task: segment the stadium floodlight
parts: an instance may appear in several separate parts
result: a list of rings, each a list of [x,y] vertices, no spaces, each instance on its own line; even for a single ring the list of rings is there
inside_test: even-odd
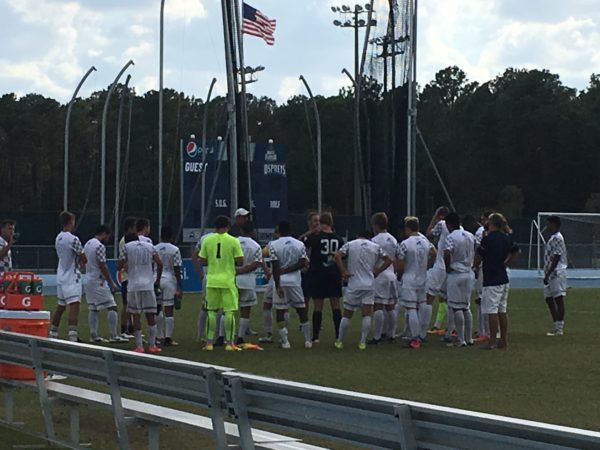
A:
[[[348,12],[352,10],[351,9],[350,7],[346,5],[342,5],[342,7],[341,7],[344,12]]]
[[[336,26],[342,26],[342,22],[341,22],[338,20],[334,20],[333,23]]]
[[[377,26],[377,20],[375,19],[371,19],[370,24],[370,26]]]
[[[365,20],[361,19],[357,22],[357,25],[360,27],[364,27],[366,24]]]
[[[365,4],[364,8],[366,9],[364,10],[371,11],[372,9],[370,4]]]
[[[363,7],[361,5],[357,4],[355,6],[355,11],[361,12],[363,11]]]
[[[335,6],[331,6],[332,13],[333,11],[334,13],[337,12],[337,8]]]
[[[351,27],[353,26],[351,21],[350,20],[346,20],[343,25],[345,27]]]

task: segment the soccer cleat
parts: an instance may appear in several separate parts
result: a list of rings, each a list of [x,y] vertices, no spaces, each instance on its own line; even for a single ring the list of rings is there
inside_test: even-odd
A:
[[[449,347],[454,346],[457,348],[460,348],[467,347],[467,343],[465,342],[458,342],[452,345],[450,344],[448,345]]]
[[[99,336],[95,336],[97,337],[90,338],[90,342],[93,343],[99,344],[101,343],[105,343],[109,342],[109,341]]]
[[[446,334],[446,330],[445,329],[441,329],[436,327],[433,327],[426,333],[439,336]]]
[[[177,346],[180,344],[171,338],[165,338],[163,345],[165,347],[170,347]]]
[[[362,350],[366,350],[367,346],[368,345],[364,342],[360,342],[358,346],[358,349],[362,351]]]
[[[339,341],[335,341],[334,346],[336,349],[340,350],[344,348],[344,346],[343,342]]]
[[[121,336],[117,336],[110,338],[109,343],[117,344],[122,343],[128,343],[129,341],[128,339],[124,338]]]
[[[245,342],[243,338],[242,337],[238,337],[235,342],[235,345],[239,346],[244,344]]]
[[[369,345],[377,345],[381,343],[381,339],[377,339],[373,338],[366,343]]]
[[[225,346],[225,351],[229,352],[233,352],[242,351],[242,348],[230,343]]]
[[[552,337],[559,336],[563,336],[563,331],[561,330],[554,330],[549,332],[545,335],[548,336]]]
[[[319,346],[320,344],[320,340],[318,339],[313,339],[312,344],[314,346]]]
[[[428,342],[427,339],[428,338],[422,337],[417,338],[419,339],[420,344],[424,344]]]
[[[272,333],[268,333],[264,336],[259,338],[259,343],[273,343],[273,338]]]
[[[313,346],[313,342],[309,341],[306,341],[305,344],[305,348],[307,349],[311,349]]]
[[[49,334],[49,338],[56,339],[58,339],[58,332],[56,332],[50,331]]]
[[[481,335],[482,336],[477,336],[474,340],[474,342],[485,342],[489,340],[489,337]]]
[[[223,336],[221,336],[215,341],[214,346],[224,346],[225,344],[225,340]]]
[[[202,351],[212,351],[214,350],[214,346],[213,344],[209,344],[207,343],[202,349]]]
[[[143,347],[136,347],[133,351],[137,353],[145,353],[145,351]]]
[[[409,346],[412,349],[419,349],[421,345],[421,343],[419,339],[414,339],[410,341]]]
[[[124,333],[121,333],[120,337],[124,338],[125,339],[133,339],[135,336],[126,332],[122,332]]]
[[[448,343],[452,343],[453,341],[452,337],[450,336],[444,335],[440,340],[445,343],[448,344]]]
[[[291,344],[288,342],[290,341],[280,342],[280,347],[283,349],[291,349]]]
[[[474,346],[475,342],[474,340],[469,340],[471,341],[467,341],[466,344],[469,346]]]
[[[153,353],[154,354],[162,352],[162,349],[159,347],[155,345],[149,347],[148,350],[149,353]]]

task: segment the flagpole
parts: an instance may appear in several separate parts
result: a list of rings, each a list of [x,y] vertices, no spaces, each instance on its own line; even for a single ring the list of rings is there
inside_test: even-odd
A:
[[[227,6],[228,0],[222,0],[222,10],[225,48],[228,91],[228,104],[227,108],[232,139],[229,140],[230,185],[230,215],[233,216],[238,204],[238,169],[237,160],[238,156],[237,149],[237,128],[236,107],[235,94],[236,90],[233,63],[231,32],[232,21],[229,15]]]

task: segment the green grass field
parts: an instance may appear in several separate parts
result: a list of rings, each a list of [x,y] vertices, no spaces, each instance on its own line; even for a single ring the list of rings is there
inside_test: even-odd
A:
[[[505,351],[482,351],[477,347],[461,349],[448,348],[435,337],[417,351],[407,349],[401,344],[383,344],[360,352],[357,348],[360,316],[356,315],[344,351],[333,348],[333,333],[329,312],[325,312],[320,347],[304,350],[296,316],[293,312],[290,330],[292,350],[281,350],[274,344],[264,346],[265,350],[227,353],[220,347],[212,353],[202,352],[195,339],[196,321],[200,303],[199,295],[186,294],[182,310],[176,312],[175,338],[182,345],[164,350],[164,355],[227,366],[243,371],[285,379],[429,403],[600,431],[599,403],[600,355],[595,335],[600,307],[597,290],[569,289],[564,337],[551,338],[545,335],[551,323],[540,290],[512,290],[509,301],[509,348]],[[253,313],[252,328],[261,331],[262,314],[257,306]],[[81,339],[87,339],[86,311],[81,308]],[[40,415],[35,401],[26,401],[32,413]],[[189,448],[181,443],[174,443],[163,448]],[[53,307],[54,299],[47,299],[46,306]],[[100,331],[107,330],[102,320]],[[105,421],[110,432],[110,417]],[[133,348],[130,344],[119,348]]]

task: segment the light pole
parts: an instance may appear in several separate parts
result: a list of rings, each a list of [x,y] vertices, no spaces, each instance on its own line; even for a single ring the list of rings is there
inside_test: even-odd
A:
[[[93,65],[86,73],[80,81],[75,90],[67,108],[65,127],[64,154],[64,171],[63,210],[68,210],[68,182],[69,160],[69,131],[71,110],[80,89],[86,80],[92,72],[97,70]]]
[[[101,150],[101,188],[100,211],[101,223],[105,224],[105,203],[106,169],[106,125],[109,102],[120,78],[130,65],[134,65],[134,61],[130,60],[123,67],[111,85],[107,94],[104,106],[102,118]]]
[[[356,215],[362,215],[367,212],[362,208],[361,191],[365,188],[360,186],[362,178],[361,173],[361,160],[362,160],[360,124],[360,97],[362,74],[360,70],[361,66],[359,56],[359,28],[375,26],[377,23],[375,19],[371,19],[373,13],[371,4],[366,4],[363,6],[357,4],[352,8],[346,4],[339,7],[333,5],[331,8],[333,12],[344,16],[344,21],[334,20],[333,25],[343,28],[354,28],[354,69],[355,103],[354,126],[355,140],[354,173],[355,178],[354,189],[354,207]],[[359,19],[361,14],[368,14],[369,20]],[[352,17],[347,18],[348,14]]]
[[[416,150],[417,128],[416,124],[417,108],[416,60],[417,56],[417,14],[418,0],[414,0],[410,3],[409,14],[411,22],[409,74],[408,99],[408,119],[407,142],[407,215],[414,215],[416,208],[416,163]]]
[[[114,219],[114,228],[113,232],[114,248],[114,258],[118,258],[118,243],[120,212],[120,183],[121,161],[121,146],[122,124],[122,120],[125,96],[128,91],[128,87],[131,77],[132,76],[128,74],[123,88],[120,94],[117,127],[116,158],[115,181],[115,196]]]
[[[313,106],[314,110],[317,129],[317,209],[321,214],[322,210],[322,149],[321,126],[319,113],[317,105],[315,99],[311,90],[306,80],[302,74],[299,78],[306,88],[311,99]]]
[[[159,64],[159,108],[158,131],[158,225],[159,233],[162,228],[163,216],[163,197],[162,193],[163,183],[163,74],[164,52],[164,12],[165,0],[161,0],[160,11]]]
[[[201,169],[202,167],[201,192],[201,228],[204,229],[205,227],[205,219],[206,203],[205,194],[206,189],[205,185],[206,177],[206,160],[208,152],[206,146],[206,137],[207,129],[208,113],[209,103],[211,99],[213,89],[217,79],[213,78],[210,85],[205,105],[204,112],[203,122],[202,139],[202,162]]]

